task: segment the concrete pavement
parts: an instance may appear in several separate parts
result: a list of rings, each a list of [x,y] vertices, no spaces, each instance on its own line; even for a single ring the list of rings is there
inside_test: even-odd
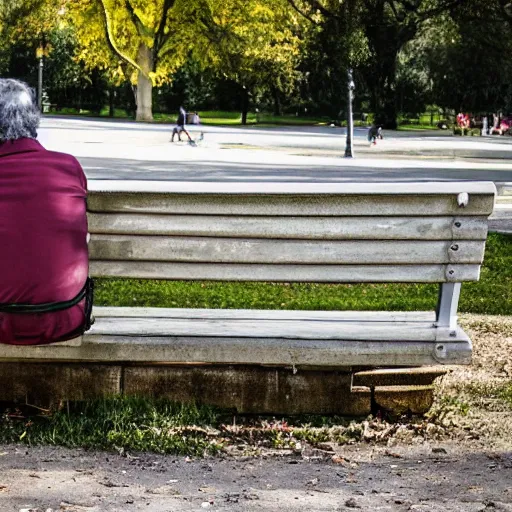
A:
[[[40,132],[40,139],[48,149],[68,152],[78,157],[89,177],[97,179],[128,179],[226,181],[372,181],[491,180],[500,185],[512,182],[512,138],[453,137],[445,132],[385,132],[385,139],[374,146],[368,145],[365,129],[355,129],[355,159],[343,159],[345,142],[343,129],[328,127],[281,127],[277,128],[205,127],[205,142],[196,148],[184,143],[169,143],[171,126],[97,120],[58,118],[44,118]],[[200,129],[194,127],[196,137]]]

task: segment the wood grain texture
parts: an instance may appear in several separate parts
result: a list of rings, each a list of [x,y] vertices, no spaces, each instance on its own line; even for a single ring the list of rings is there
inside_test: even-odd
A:
[[[270,320],[324,320],[342,322],[348,321],[369,322],[435,322],[435,313],[430,311],[426,312],[354,311],[316,311],[294,310],[259,310],[237,309],[173,308],[143,307],[94,307],[93,313],[96,318],[108,317],[125,318],[139,318],[148,317],[156,319],[161,318],[202,319],[212,319],[216,320],[225,319],[238,319],[255,321]]]
[[[483,260],[485,241],[459,241],[455,244],[450,241],[315,241],[290,240],[246,239],[193,237],[177,237],[118,235],[105,235],[97,234],[92,236],[89,245],[89,255],[92,260],[147,261],[214,263],[266,264],[359,264],[364,265],[377,264],[444,264],[448,263],[479,264]]]
[[[172,214],[270,216],[461,216],[487,216],[492,213],[494,206],[494,195],[472,194],[468,205],[464,208],[459,207],[456,194],[441,193],[437,194],[405,195],[396,194],[322,195],[309,193],[304,195],[283,194],[279,195],[218,195],[206,193],[201,194],[129,193],[111,193],[91,192],[88,197],[88,211],[93,212],[112,212]]]
[[[155,235],[205,237],[255,238],[343,240],[347,239],[372,240],[485,240],[487,233],[487,221],[485,217],[297,217],[267,217],[263,216],[245,217],[211,215],[168,215],[146,214],[88,213],[89,232],[96,234],[108,234]]]
[[[90,274],[95,277],[108,277],[177,280],[252,281],[291,282],[362,283],[403,282],[408,283],[428,282],[432,283],[474,281],[479,279],[480,265],[311,265],[275,265],[229,264],[181,263],[122,261],[90,261]]]
[[[155,318],[142,316],[138,318],[99,317],[88,335],[137,336],[159,337],[164,336],[177,337],[181,336],[210,338],[214,337],[259,338],[304,339],[332,340],[341,339],[345,341],[349,340],[430,341],[448,340],[448,330],[437,329],[433,322],[374,322],[362,320],[347,321],[313,320],[270,319],[262,320],[242,319],[182,318]]]

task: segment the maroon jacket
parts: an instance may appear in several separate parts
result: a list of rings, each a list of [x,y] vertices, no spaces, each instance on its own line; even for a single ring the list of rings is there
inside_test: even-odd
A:
[[[25,304],[37,304],[66,301],[76,297],[84,285],[88,274],[87,228],[86,209],[87,182],[81,166],[75,158],[69,155],[45,150],[35,139],[21,139],[0,143],[0,304],[20,303]],[[27,345],[48,343],[69,339],[71,333],[81,325],[84,319],[84,301],[67,310],[45,313],[16,314],[0,312],[0,343]]]

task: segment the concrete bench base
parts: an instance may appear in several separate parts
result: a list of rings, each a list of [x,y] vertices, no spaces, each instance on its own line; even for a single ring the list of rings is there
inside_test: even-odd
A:
[[[239,366],[185,365],[181,366],[76,364],[72,363],[11,363],[0,363],[0,401],[15,401],[42,406],[50,406],[64,400],[77,401],[117,395],[136,395],[150,398],[163,397],[175,401],[205,403],[242,414],[277,414],[292,415],[309,413],[331,415],[364,416],[379,409],[400,413],[408,411],[415,413],[424,413],[431,407],[433,395],[431,385],[412,386],[407,383],[415,380],[414,369],[409,371],[409,381],[401,379],[404,386],[380,386],[376,376],[368,377],[368,371],[359,379],[355,373],[354,379],[372,386],[352,386],[353,376],[351,372],[310,370],[295,372],[291,369]],[[440,374],[438,369],[429,373],[422,370],[423,381],[429,383]],[[393,371],[389,370],[382,383],[387,384]]]

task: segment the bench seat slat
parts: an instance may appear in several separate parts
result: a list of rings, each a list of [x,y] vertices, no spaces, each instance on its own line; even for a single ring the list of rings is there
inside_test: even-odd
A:
[[[458,241],[456,245],[449,241],[361,241],[312,241],[290,240],[246,239],[194,237],[175,237],[112,235],[97,235],[91,237],[89,248],[90,258],[94,260],[121,260],[221,263],[304,264],[410,264],[482,263],[485,245],[485,241]]]
[[[437,240],[485,240],[487,235],[487,217],[321,217],[245,217],[210,215],[178,215],[99,213],[88,213],[89,231],[94,234],[128,234],[135,235],[143,233],[147,235],[189,236],[248,238],[271,238],[341,240],[345,239],[410,240],[424,239]]]
[[[155,318],[224,319],[264,320],[268,319],[291,320],[326,320],[342,322],[346,321],[385,322],[397,322],[401,321],[412,322],[435,322],[435,313],[431,311],[423,312],[414,311],[410,312],[397,311],[393,312],[385,311],[318,311],[296,310],[258,310],[236,309],[174,308],[144,307],[94,307],[94,318],[109,317],[115,317],[119,319],[134,317],[138,318],[147,317]]]
[[[384,341],[445,341],[450,339],[448,329],[436,328],[434,322],[366,322],[362,320],[346,321],[317,320],[245,319],[182,318],[120,317],[100,317],[91,329],[89,335],[96,336],[102,335],[113,336],[140,336],[157,337],[164,336],[177,337],[181,336],[200,337],[273,338],[334,340],[355,341],[379,340]]]
[[[58,345],[24,347],[7,345],[0,346],[0,356],[2,360],[45,361],[69,361],[114,363],[118,362],[164,364],[183,364],[206,363],[221,365],[226,364],[253,364],[258,365],[343,368],[355,366],[417,366],[437,364],[469,364],[471,357],[471,343],[464,338],[441,343],[410,341],[372,341],[302,340],[263,338],[249,339],[245,338],[153,337],[94,336],[88,335],[80,346]]]
[[[363,283],[395,282],[414,283],[426,282],[431,283],[473,281],[479,280],[480,265],[375,265],[371,266],[359,265],[273,265],[237,264],[179,263],[124,261],[100,261],[90,261],[90,274],[95,277],[129,278],[179,280],[255,281],[288,282]]]
[[[313,195],[305,193],[301,195],[252,195],[206,194],[124,193],[97,193],[91,192],[88,197],[88,210],[92,212],[109,212],[212,215],[315,216],[479,216],[492,214],[494,204],[494,194],[472,194],[466,208],[459,208],[457,201],[457,194],[417,195],[372,195],[368,194],[352,195]],[[464,192],[464,187],[462,183],[459,191]]]

